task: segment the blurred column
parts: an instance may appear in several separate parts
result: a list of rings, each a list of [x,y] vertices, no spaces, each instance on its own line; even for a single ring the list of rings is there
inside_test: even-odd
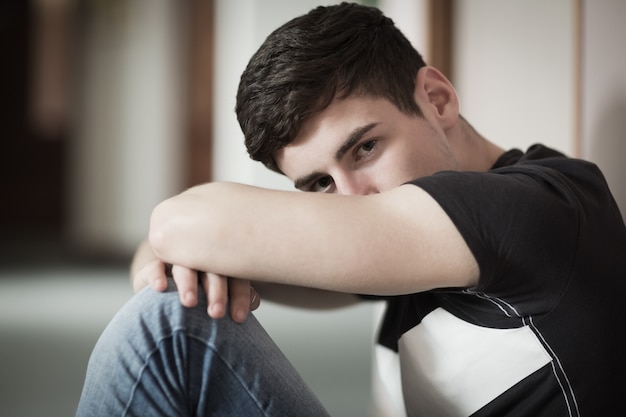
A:
[[[181,103],[182,99],[181,76],[185,49],[181,41],[182,14],[181,3],[171,0],[117,0],[103,1],[90,0],[81,3],[81,31],[78,54],[80,58],[77,85],[76,139],[72,146],[70,165],[69,237],[73,244],[85,250],[98,253],[129,254],[146,235],[151,210],[159,201],[180,191],[182,180],[181,158],[184,151]]]
[[[33,17],[34,15],[32,54],[33,65],[31,75],[32,79],[31,98],[31,121],[35,131],[43,138],[59,139],[68,128],[70,115],[70,82],[74,19],[75,0],[36,0],[33,4]]]

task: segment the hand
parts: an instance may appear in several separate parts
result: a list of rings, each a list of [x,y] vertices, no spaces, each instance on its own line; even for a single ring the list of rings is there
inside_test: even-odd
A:
[[[170,273],[177,286],[182,304],[186,307],[194,307],[198,301],[198,281],[202,285],[207,297],[207,313],[214,318],[222,318],[226,313],[226,306],[230,300],[230,313],[233,320],[240,323],[245,321],[249,312],[257,309],[260,304],[260,299],[248,280],[224,277],[217,274],[200,272],[178,265],[170,266],[156,259],[146,264],[136,275],[133,280],[133,287],[136,292],[147,285],[158,291],[165,291],[168,285],[167,278]]]
[[[200,282],[207,296],[207,311],[210,316],[214,318],[222,318],[226,313],[226,307],[229,303],[231,318],[235,321],[241,323],[246,319],[249,312],[255,310],[260,305],[260,299],[257,293],[251,286],[249,280],[225,277],[214,273],[200,273]],[[184,283],[176,281],[180,292],[180,285],[186,285],[192,282],[187,279]]]
[[[231,317],[234,321],[241,323],[246,319],[249,312],[258,308],[260,301],[257,293],[250,285],[250,280],[225,277],[217,274],[200,272],[181,266],[176,265],[172,266],[172,275],[177,286],[182,304],[187,307],[192,307],[197,304],[198,282],[203,286],[207,299],[207,313],[214,318],[221,318],[225,316],[228,303]]]

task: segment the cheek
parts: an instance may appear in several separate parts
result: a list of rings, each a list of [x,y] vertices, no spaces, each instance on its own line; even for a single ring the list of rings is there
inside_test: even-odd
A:
[[[431,161],[428,155],[424,154],[422,150],[415,147],[407,147],[400,149],[396,157],[396,169],[400,175],[404,176],[404,182],[412,180],[429,174],[431,165]]]
[[[379,182],[382,188],[388,189],[396,187],[427,174],[424,163],[420,162],[419,154],[410,149],[403,149],[396,152],[390,152],[380,159],[377,167]]]
[[[447,148],[442,148],[437,142],[428,144],[432,146],[410,146],[403,149],[401,155],[398,156],[398,160],[402,161],[399,165],[406,176],[411,178],[407,181],[430,175],[443,170],[455,169],[454,167],[452,155]]]

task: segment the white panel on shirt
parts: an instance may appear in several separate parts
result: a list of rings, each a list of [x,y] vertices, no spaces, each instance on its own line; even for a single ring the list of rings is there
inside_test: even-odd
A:
[[[377,344],[375,348],[376,370],[376,376],[380,379],[381,385],[378,395],[377,401],[383,403],[378,406],[385,407],[380,411],[386,415],[397,417],[406,417],[402,388],[400,365],[398,355],[392,350]]]
[[[402,383],[406,408],[408,416],[468,416],[477,411],[523,379],[550,363],[551,358],[531,329],[527,326],[513,329],[496,329],[477,326],[460,319],[439,307],[423,318],[420,324],[403,334],[399,341],[399,351]]]

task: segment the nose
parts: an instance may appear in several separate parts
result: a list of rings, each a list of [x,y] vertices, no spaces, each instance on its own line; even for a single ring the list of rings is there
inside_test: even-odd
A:
[[[334,179],[337,193],[343,195],[364,195],[375,194],[380,192],[375,180],[368,175],[353,173],[348,174]]]

